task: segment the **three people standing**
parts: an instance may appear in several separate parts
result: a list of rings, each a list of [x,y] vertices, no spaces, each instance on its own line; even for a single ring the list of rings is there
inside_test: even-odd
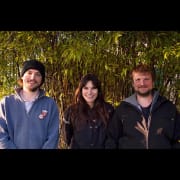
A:
[[[105,101],[102,91],[100,80],[93,74],[88,74],[82,77],[76,90],[74,96],[74,102],[65,110],[62,128],[63,138],[69,148],[74,149],[125,149],[163,149],[180,148],[180,115],[175,105],[168,99],[160,95],[158,91],[154,88],[155,78],[155,72],[147,65],[141,64],[133,68],[131,75],[132,85],[134,89],[134,94],[122,101],[115,111],[112,105]],[[0,149],[57,149],[59,141],[59,112],[57,104],[52,98],[45,95],[45,91],[41,88],[45,79],[45,67],[40,61],[34,60],[29,60],[24,62],[21,73],[21,77],[18,81],[19,87],[15,89],[15,94],[4,97],[0,102]]]

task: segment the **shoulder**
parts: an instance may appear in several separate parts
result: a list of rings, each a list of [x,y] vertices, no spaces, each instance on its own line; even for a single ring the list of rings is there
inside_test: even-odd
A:
[[[164,96],[159,96],[159,97],[156,104],[154,105],[156,109],[157,108],[164,110],[163,111],[167,113],[171,113],[176,114],[176,113],[178,110],[175,104],[176,103],[174,103],[166,97]]]
[[[65,113],[70,113],[75,109],[75,105],[70,105],[65,109]]]
[[[56,100],[51,97],[47,96],[43,96],[44,97],[41,97],[38,99],[38,103],[41,104],[46,104],[50,105],[50,106],[55,108],[58,109],[58,105],[56,101],[54,101]]]
[[[116,111],[120,111],[124,109],[125,109],[130,106],[131,107],[130,105],[131,104],[125,101],[121,101],[115,108]]]
[[[11,94],[11,95],[4,96],[1,100],[1,102],[5,102],[11,100],[15,100],[15,96],[16,98],[15,94]]]
[[[105,102],[105,106],[108,111],[114,111],[114,106],[108,102]]]
[[[167,104],[171,106],[174,106],[175,108],[175,104],[170,100],[166,97],[164,96],[159,95],[159,97],[157,101],[159,101],[159,103],[163,104],[163,103]]]
[[[50,101],[55,101],[54,98],[53,98],[49,96],[44,96],[42,97]]]
[[[74,105],[70,105],[65,109],[64,113],[64,117],[65,121],[69,121],[71,116],[72,116],[74,108]]]
[[[44,95],[40,97],[40,98],[50,102],[55,102],[55,99],[49,96]]]

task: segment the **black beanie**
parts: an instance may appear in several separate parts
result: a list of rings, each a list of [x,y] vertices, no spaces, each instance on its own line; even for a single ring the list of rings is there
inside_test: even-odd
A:
[[[43,84],[45,79],[45,67],[40,61],[34,60],[28,60],[24,62],[23,65],[21,72],[20,76],[21,74],[21,78],[27,70],[31,69],[35,69],[39,71],[41,73],[42,77],[42,83],[40,84]]]

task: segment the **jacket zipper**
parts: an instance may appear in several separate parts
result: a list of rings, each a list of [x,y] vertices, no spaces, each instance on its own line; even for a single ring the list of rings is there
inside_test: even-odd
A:
[[[147,131],[146,144],[146,149],[149,149],[149,140],[148,142],[149,136],[149,132],[151,121],[151,113],[148,118],[148,122],[146,123]]]

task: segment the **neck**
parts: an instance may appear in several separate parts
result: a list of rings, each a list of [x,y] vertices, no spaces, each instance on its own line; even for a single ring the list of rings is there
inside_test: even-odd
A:
[[[91,109],[93,108],[94,104],[95,103],[87,103]]]
[[[152,95],[147,96],[145,97],[137,95],[137,100],[139,104],[143,107],[147,107],[152,103],[152,99],[153,99]]]
[[[21,98],[25,101],[33,101],[37,98],[39,94],[39,90],[32,92],[34,91],[27,91],[23,89],[20,91]]]

